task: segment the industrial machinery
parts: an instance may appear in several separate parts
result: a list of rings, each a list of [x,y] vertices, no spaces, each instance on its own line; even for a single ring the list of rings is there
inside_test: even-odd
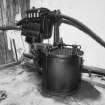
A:
[[[30,53],[33,55],[31,56],[34,61],[35,65],[39,67],[40,68],[38,72],[39,72],[43,75],[42,77],[42,81],[43,79],[42,85],[44,89],[45,90],[51,93],[56,94],[71,93],[76,90],[77,90],[80,85],[81,81],[81,75],[83,64],[83,57],[82,59],[83,52],[80,45],[68,45],[64,43],[62,38],[60,38],[59,32],[59,28],[61,24],[61,23],[65,23],[74,26],[79,29],[86,33],[95,40],[103,46],[105,47],[105,42],[102,40],[93,32],[87,27],[83,24],[75,19],[71,17],[66,16],[61,14],[59,10],[50,11],[49,9],[45,8],[37,8],[33,7],[32,9],[26,11],[26,17],[17,23],[17,25],[22,27],[22,35],[26,36],[26,41],[30,46]],[[44,42],[43,44],[43,40],[48,39],[50,39],[53,33],[52,33],[54,30],[54,40],[52,45],[49,43],[45,44]]]

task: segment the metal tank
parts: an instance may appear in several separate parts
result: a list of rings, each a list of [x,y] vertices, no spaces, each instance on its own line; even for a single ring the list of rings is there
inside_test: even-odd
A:
[[[56,94],[70,93],[78,89],[79,86],[81,82],[81,73],[82,63],[82,59],[81,54],[84,52],[80,51],[80,49],[79,49],[76,45],[72,46],[72,48],[63,47],[61,48],[56,48],[50,51],[51,52],[47,54],[43,53],[42,61],[44,71],[43,69],[43,86],[45,90],[51,93]]]

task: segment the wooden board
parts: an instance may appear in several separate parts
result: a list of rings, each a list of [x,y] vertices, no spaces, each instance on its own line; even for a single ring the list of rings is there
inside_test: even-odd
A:
[[[16,21],[15,20],[17,14],[23,15],[21,16],[23,17],[25,16],[25,12],[30,6],[30,0],[0,0],[0,26],[7,26],[7,25],[9,26],[14,25]],[[9,50],[8,48],[8,44],[7,35],[6,31],[4,31],[0,30],[0,65],[8,63],[13,61],[14,60],[13,57],[13,53],[12,51],[14,50]]]

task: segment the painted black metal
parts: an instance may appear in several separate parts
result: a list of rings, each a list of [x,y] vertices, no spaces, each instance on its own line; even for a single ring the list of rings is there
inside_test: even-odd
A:
[[[42,60],[43,62],[43,70],[44,68],[43,72],[44,74],[43,83],[43,87],[48,91],[55,93],[65,93],[72,92],[74,90],[78,89],[79,86],[81,81],[81,74],[82,62],[82,58],[80,56],[74,55],[70,54],[72,55],[67,55],[63,54],[65,55],[59,54],[61,55],[47,54],[43,54]]]

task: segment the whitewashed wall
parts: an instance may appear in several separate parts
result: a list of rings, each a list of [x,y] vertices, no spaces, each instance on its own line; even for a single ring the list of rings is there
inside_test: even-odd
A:
[[[89,27],[90,28],[102,38],[105,40],[105,0],[31,0],[31,6],[39,7],[43,6],[44,7],[48,7],[48,8],[53,10],[54,9],[60,9],[62,13],[73,17],[79,20]],[[64,25],[62,25],[60,29],[60,31],[61,35],[66,43],[74,44],[73,43],[79,44],[81,45],[83,50],[84,50],[84,60],[85,60],[84,64],[91,66],[95,66],[103,68],[105,68],[105,48],[102,47],[87,35],[75,28],[70,26]]]

